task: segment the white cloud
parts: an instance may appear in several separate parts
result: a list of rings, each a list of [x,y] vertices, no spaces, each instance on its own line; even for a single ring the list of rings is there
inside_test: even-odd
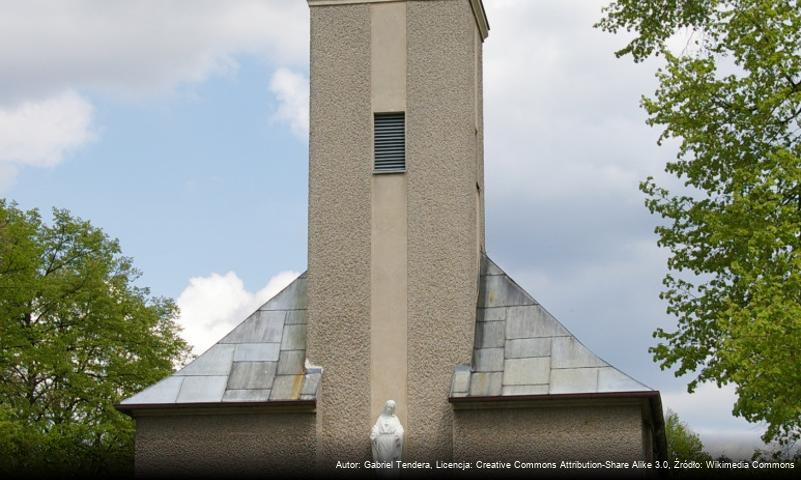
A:
[[[286,123],[295,135],[305,140],[308,134],[309,126],[309,79],[286,68],[279,68],[272,77],[270,84],[270,90],[275,96],[278,101],[278,107],[272,117],[274,121]]]
[[[699,435],[707,451],[715,457],[725,455],[731,458],[749,458],[756,448],[767,448],[760,438],[765,429],[764,425],[747,423],[744,419],[732,417],[731,412],[737,398],[734,385],[727,385],[721,388],[711,383],[705,383],[698,386],[694,393],[690,394],[683,390],[662,393],[663,408],[672,410]]]
[[[181,293],[176,301],[181,313],[177,323],[183,328],[182,337],[192,346],[194,354],[200,354],[220,339],[261,305],[280,291],[301,274],[297,272],[285,271],[272,276],[264,287],[256,292],[250,292],[246,289],[242,280],[232,271],[222,275],[215,273],[205,277],[195,277],[190,279],[189,284]]]
[[[304,1],[265,0],[144,0],[133,2],[101,2],[86,0],[27,0],[23,2],[3,1],[0,5],[0,102],[22,98],[47,96],[67,88],[97,88],[135,96],[168,90],[181,83],[202,81],[210,74],[236,68],[235,54],[252,54],[282,65],[305,66],[308,61],[308,7]]]
[[[625,39],[591,28],[601,17],[601,2],[573,1],[547,2],[526,2],[514,0],[485,2],[493,29],[485,45],[485,99],[486,151],[492,167],[487,169],[488,192],[494,188],[508,198],[534,197],[540,200],[575,201],[600,194],[618,200],[627,197],[639,197],[637,185],[646,175],[659,173],[669,151],[655,147],[657,132],[644,125],[645,114],[638,107],[641,94],[652,92],[656,84],[653,77],[656,62],[635,65],[628,59],[616,59],[612,53],[626,43]]]
[[[73,91],[66,92],[38,101],[26,101],[10,107],[0,109],[0,188],[13,180],[19,166],[53,167],[62,161],[66,153],[90,142],[95,136],[92,127],[94,110],[91,104]]]
[[[640,95],[652,93],[657,85],[653,75],[659,61],[634,64],[629,58],[617,59],[613,53],[627,43],[626,35],[611,35],[591,27],[601,18],[602,1],[571,0],[540,2],[516,0],[497,0],[485,3],[492,29],[484,49],[486,209],[488,250],[524,282],[537,287],[533,294],[578,334],[586,333],[602,355],[605,347],[622,362],[617,366],[656,387],[672,382],[654,366],[647,351],[652,341],[650,332],[667,318],[658,297],[665,266],[665,253],[655,247],[654,224],[658,222],[643,206],[644,195],[638,189],[639,182],[651,174],[670,186],[674,182],[662,174],[665,162],[675,153],[674,145],[656,146],[658,132],[645,125],[646,114],[639,108]],[[616,348],[615,333],[622,328],[631,340],[627,349]]]
[[[136,99],[170,92],[182,84],[202,82],[211,75],[235,72],[239,55],[253,55],[277,65],[306,68],[308,60],[308,7],[304,1],[268,0],[145,0],[133,2],[102,2],[86,0],[27,0],[22,2],[0,1],[0,158],[0,189],[8,186],[21,166],[52,166],[57,164],[68,150],[74,150],[85,144],[91,136],[92,106],[72,91],[102,92],[119,98]],[[294,92],[293,76],[279,78],[279,118],[288,121],[294,132],[308,131],[299,115],[299,91]]]

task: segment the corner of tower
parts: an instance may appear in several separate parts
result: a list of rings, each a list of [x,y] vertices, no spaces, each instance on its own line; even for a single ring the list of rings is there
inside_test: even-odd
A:
[[[468,0],[475,19],[477,27],[481,35],[482,42],[488,37],[490,28],[489,24],[483,4],[483,0]],[[336,5],[374,3],[394,3],[407,0],[307,0],[309,7]]]

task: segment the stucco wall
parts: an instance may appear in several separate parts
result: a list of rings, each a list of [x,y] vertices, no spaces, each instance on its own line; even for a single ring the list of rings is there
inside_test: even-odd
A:
[[[479,170],[481,151],[476,130],[481,114],[476,90],[481,74],[476,71],[481,43],[476,41],[476,23],[468,0],[428,0],[406,2],[406,97],[407,159],[406,183],[407,313],[407,365],[398,369],[397,381],[403,382],[403,372],[408,370],[407,401],[398,411],[407,415],[406,459],[430,460],[451,457],[452,410],[447,401],[454,366],[471,360],[474,328],[479,259],[477,244],[484,242],[475,184],[482,176]],[[372,148],[372,126],[371,31],[370,4],[346,4],[311,7],[311,62],[308,358],[325,369],[318,407],[319,455],[322,468],[340,459],[358,460],[370,457],[367,435],[376,415],[371,410],[371,337],[381,333],[371,328],[371,292],[380,291],[371,284],[371,220]],[[373,409],[384,402],[376,382]],[[377,11],[391,7],[371,5]]]
[[[370,264],[371,238],[370,234],[372,162],[371,155],[370,34],[369,4],[311,7],[310,138],[308,328],[307,355],[311,362],[324,368],[318,409],[319,449],[321,467],[337,460],[370,458],[369,443],[366,439],[370,429]]]
[[[373,175],[372,247],[371,310],[371,409],[370,418],[375,420],[381,412],[386,401],[392,399],[397,403],[396,413],[402,424],[407,425],[408,418],[407,381],[407,280],[406,233],[407,225],[406,178],[404,174]]]
[[[135,469],[137,477],[203,477],[223,474],[227,477],[244,476],[264,476],[269,473],[282,472],[302,473],[313,470],[315,454],[315,419],[313,413],[269,413],[265,414],[196,415],[140,417],[136,419],[136,444]]]
[[[396,413],[403,425],[407,425],[407,277],[407,211],[406,176],[403,172],[372,175],[371,260],[371,380],[371,420],[379,415],[386,401],[392,398],[396,403]],[[372,112],[406,111],[406,2],[387,3],[374,3],[370,5],[371,27],[371,72]]]
[[[489,459],[511,461],[612,460],[629,461],[650,458],[644,453],[641,410],[639,405],[594,406],[588,404],[579,406],[461,410],[456,411],[453,431],[454,445],[454,459],[468,461]]]
[[[485,211],[485,190],[484,173],[485,169],[484,160],[484,119],[483,96],[483,45],[480,32],[476,28],[475,33],[476,38],[475,45],[477,61],[476,63],[477,99],[477,144],[479,188],[480,188],[479,209],[479,241],[481,250],[486,251],[486,238],[485,234],[486,230]]]
[[[408,433],[406,458],[421,460],[450,458],[452,411],[447,401],[453,368],[456,364],[469,362],[471,358],[477,293],[478,263],[476,243],[477,216],[476,201],[475,74],[474,39],[476,24],[468,1],[439,0],[435,1],[410,1],[407,5],[408,76],[407,81],[408,268]]]

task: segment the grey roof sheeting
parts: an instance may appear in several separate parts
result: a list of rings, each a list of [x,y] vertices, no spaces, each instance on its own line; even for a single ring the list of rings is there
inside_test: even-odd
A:
[[[213,404],[232,405],[237,403],[274,402],[284,404],[288,401],[316,401],[322,368],[309,366],[305,360],[306,338],[307,275],[304,273],[237,326],[221,340],[179,371],[121,402],[119,406],[121,410],[135,406],[140,408],[150,405],[162,408],[169,405]]]
[[[520,396],[653,391],[602,360],[583,345],[532,297],[486,256],[483,260],[475,328],[475,342],[472,365],[458,365],[453,376],[451,394],[454,398]],[[236,327],[220,341],[179,371],[120,403],[120,408],[201,404],[231,405],[258,402],[283,404],[289,401],[316,401],[322,373],[322,368],[308,365],[305,354],[306,339],[307,276],[305,272]]]
[[[640,392],[652,390],[604,361],[587,348],[533,298],[485,255],[482,261],[482,268],[475,331],[475,341],[472,365],[458,365],[453,375],[451,397],[499,397],[620,392]]]

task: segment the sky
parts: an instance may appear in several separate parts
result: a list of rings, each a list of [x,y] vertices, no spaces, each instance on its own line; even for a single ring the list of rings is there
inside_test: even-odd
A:
[[[304,0],[167,0],[108,1],[94,0],[0,0],[0,195],[27,209],[65,208],[120,240],[123,251],[143,273],[137,284],[149,287],[153,295],[177,299],[183,334],[199,354],[306,269],[308,142],[308,8]],[[646,126],[639,99],[654,92],[657,59],[634,65],[630,58],[616,59],[613,52],[626,44],[626,38],[593,29],[605,2],[590,0],[483,0],[492,30],[484,46],[486,218],[488,254],[600,357],[662,393],[663,403],[695,429],[713,454],[750,454],[765,428],[731,416],[734,388],[702,384],[692,396],[685,389],[690,377],[677,378],[654,363],[648,351],[654,328],[675,326],[658,297],[668,252],[658,248],[653,230],[658,221],[645,209],[638,183],[650,175],[666,186],[677,185],[662,169],[676,153],[676,143],[656,144],[660,131]]]

